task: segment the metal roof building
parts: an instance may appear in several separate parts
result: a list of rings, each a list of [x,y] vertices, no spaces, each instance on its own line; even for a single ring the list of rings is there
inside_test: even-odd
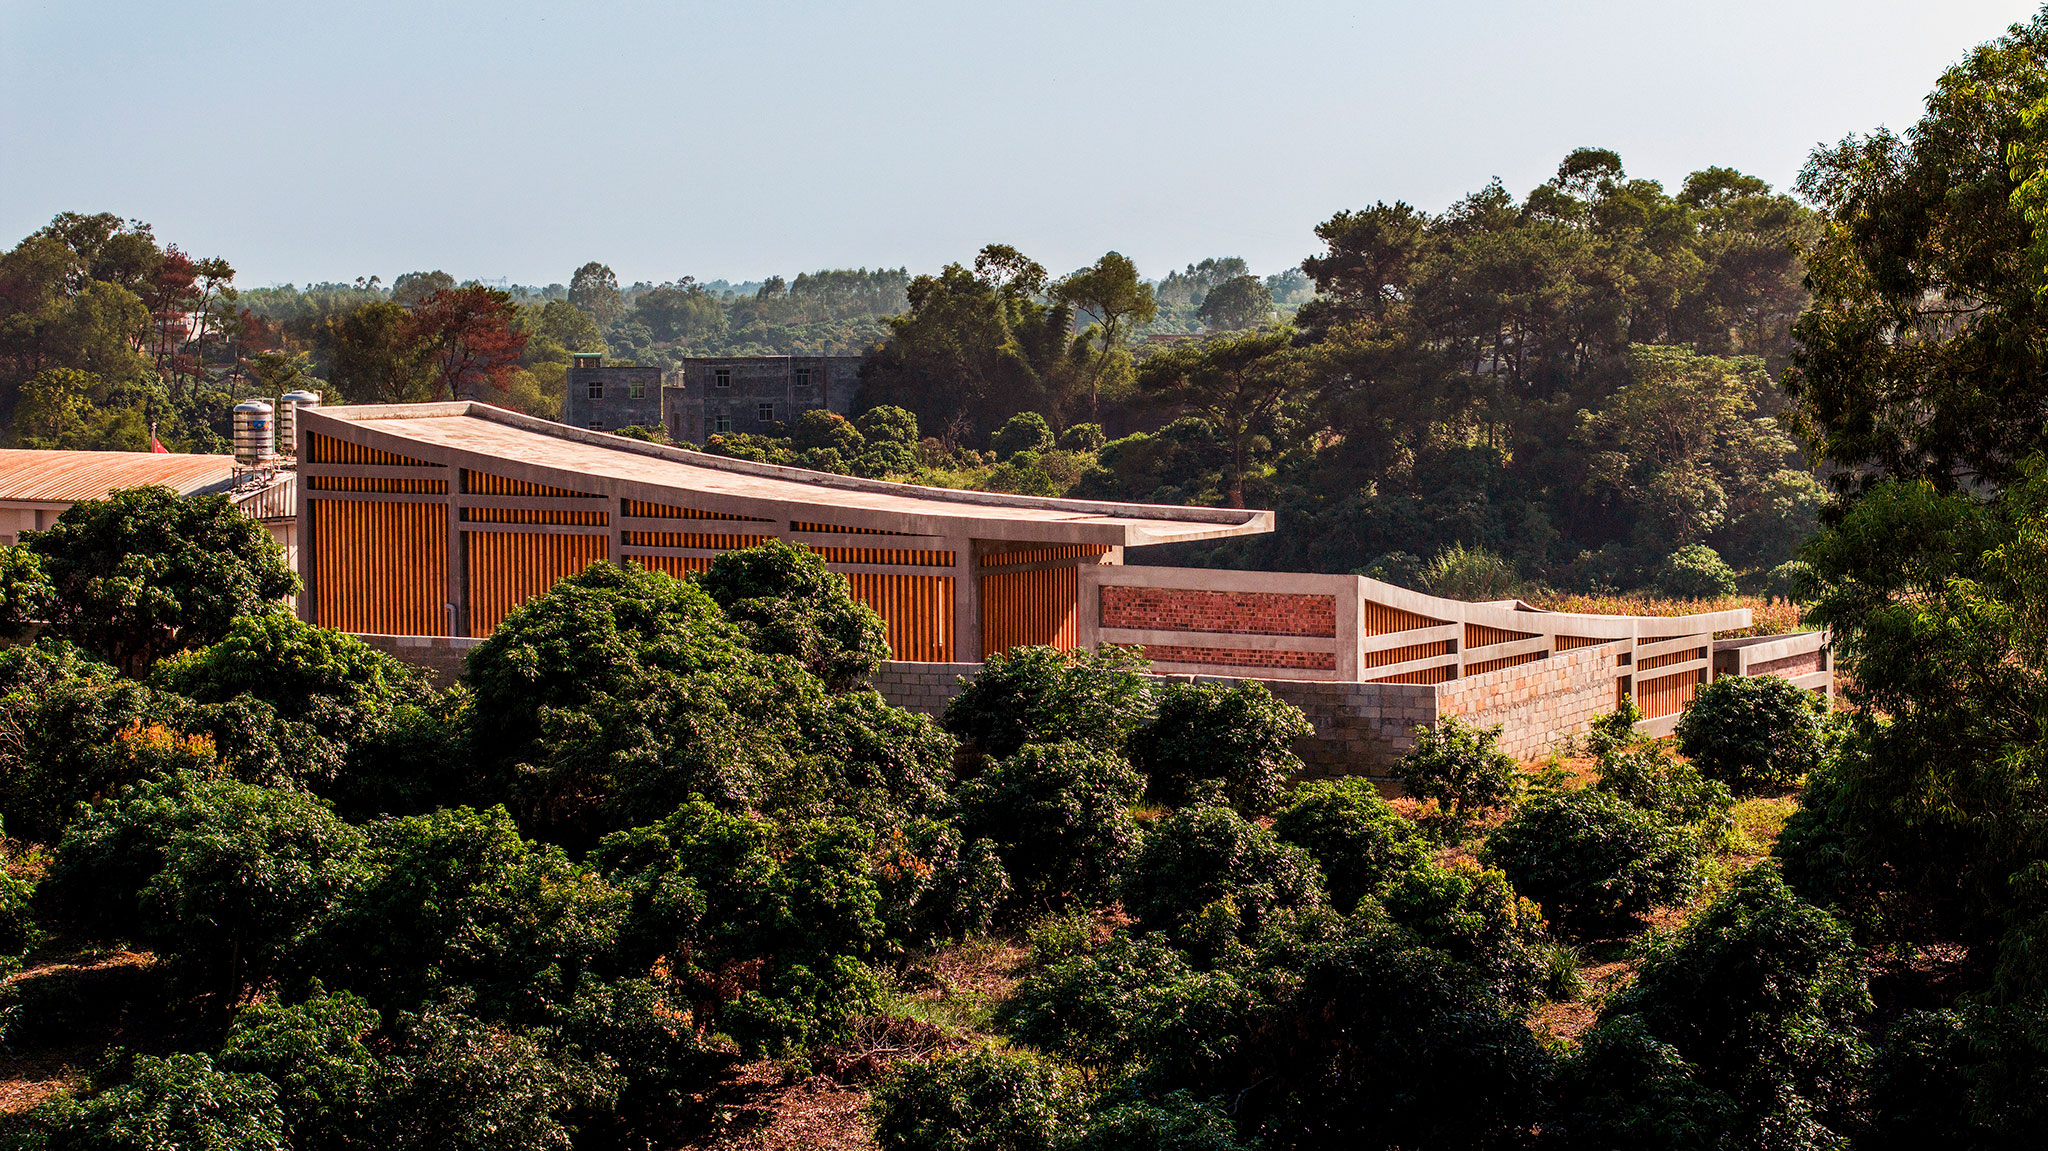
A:
[[[543,421],[479,403],[331,407],[303,412],[298,432],[304,618],[358,634],[485,637],[514,607],[595,561],[630,562],[678,575],[706,568],[714,555],[779,537],[813,549],[883,618],[897,659],[940,662],[973,661],[1020,644],[1079,642],[1078,568],[1120,561],[1123,547],[1268,532],[1274,520],[1268,511],[1104,503],[932,488],[847,477],[706,455]]]
[[[292,474],[287,471],[252,472],[239,468],[232,456],[171,453],[0,449],[0,544],[14,545],[22,532],[46,528],[75,502],[104,498],[116,489],[159,484],[186,496],[225,494],[241,509],[264,524],[287,550],[288,558],[295,555],[296,522]]]

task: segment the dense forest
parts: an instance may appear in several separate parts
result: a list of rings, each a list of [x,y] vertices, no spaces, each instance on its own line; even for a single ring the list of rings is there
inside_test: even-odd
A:
[[[853,470],[1065,491],[1276,505],[1303,527],[1209,559],[1600,584],[1741,577],[1792,562],[1806,621],[1831,628],[1847,706],[1830,714],[1781,679],[1723,679],[1703,688],[1671,742],[1646,739],[1623,709],[1545,762],[1518,763],[1461,723],[1418,732],[1393,800],[1365,780],[1304,780],[1289,747],[1305,720],[1259,685],[1154,681],[1122,654],[1020,649],[990,662],[937,720],[893,709],[868,684],[886,650],[881,623],[812,553],[781,543],[724,555],[689,580],[601,563],[514,611],[447,685],[279,608],[298,583],[273,540],[223,500],[142,488],[77,505],[0,556],[0,813],[7,839],[0,883],[0,1140],[26,1150],[879,1147],[885,1151],[1281,1151],[1290,1147],[2001,1151],[2048,1144],[2048,321],[2048,12],[1944,73],[1917,123],[1816,151],[1792,200],[1727,170],[1703,170],[1672,195],[1589,150],[1520,200],[1491,187],[1439,214],[1382,204],[1326,221],[1302,296],[1219,261],[1153,283],[1117,254],[1059,279],[1010,247],[908,281],[864,372],[864,411],[713,447]],[[231,292],[230,274],[113,217],[63,217],[4,256],[4,395],[17,441],[129,446],[150,426],[198,445],[241,381],[319,378],[351,398],[527,388],[554,350],[618,331],[627,295],[536,300],[442,276],[330,289],[328,311],[268,319]]]

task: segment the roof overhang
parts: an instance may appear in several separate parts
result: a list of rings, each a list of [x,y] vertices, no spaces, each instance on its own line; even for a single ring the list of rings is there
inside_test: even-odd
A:
[[[450,403],[340,406],[299,411],[306,430],[423,461],[463,467],[561,488],[782,520],[829,512],[834,523],[909,534],[999,540],[1141,546],[1271,532],[1274,520],[1272,511],[1058,499],[892,483],[716,456],[554,423],[470,400]]]

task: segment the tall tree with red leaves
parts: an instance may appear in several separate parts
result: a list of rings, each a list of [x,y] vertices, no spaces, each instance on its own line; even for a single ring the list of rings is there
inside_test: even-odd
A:
[[[466,287],[438,290],[419,303],[409,318],[414,343],[423,349],[433,370],[439,395],[451,398],[476,398],[484,385],[503,393],[524,349],[528,336],[512,326],[517,313],[509,293],[473,284]]]

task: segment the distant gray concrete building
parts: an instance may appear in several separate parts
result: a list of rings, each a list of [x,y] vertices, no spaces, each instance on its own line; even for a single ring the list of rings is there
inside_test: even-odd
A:
[[[678,379],[663,389],[661,418],[672,439],[701,444],[710,435],[724,433],[765,434],[808,410],[822,409],[850,416],[858,385],[859,356],[745,356],[737,357],[693,357],[683,360]]]
[[[567,373],[563,423],[576,427],[610,432],[628,426],[658,426],[662,424],[664,370],[653,366],[607,366],[599,353],[572,353],[572,364]]]

